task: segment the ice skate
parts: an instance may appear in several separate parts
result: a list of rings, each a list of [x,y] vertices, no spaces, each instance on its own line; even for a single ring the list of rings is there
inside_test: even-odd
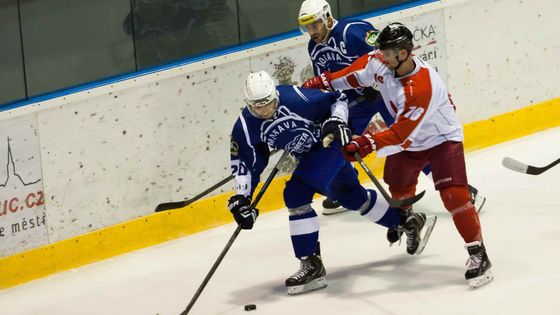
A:
[[[336,214],[348,211],[349,210],[343,207],[342,207],[338,201],[331,199],[327,197],[322,203],[323,209],[322,214],[325,215],[329,215]]]
[[[474,205],[478,213],[480,213],[481,212],[486,200],[486,197],[485,197],[480,194],[479,195],[478,189],[470,185],[469,186],[469,190],[472,204]]]
[[[400,229],[406,234],[407,238],[407,253],[411,255],[418,255],[422,253],[428,241],[437,220],[437,216],[432,216],[426,217],[425,213],[411,213],[406,219],[406,220]],[[422,232],[423,228],[425,231],[422,237]]]
[[[401,229],[395,228],[388,228],[387,233],[387,239],[389,243],[389,246],[391,246],[395,243],[399,241],[400,241],[401,237],[403,233]]]
[[[321,289],[327,286],[327,282],[325,278],[326,272],[320,256],[316,254],[300,258],[300,270],[287,279],[285,283],[287,288],[287,293],[290,295],[294,295],[304,293],[309,291]]]
[[[484,285],[489,282],[493,280],[493,276],[490,269],[491,269],[492,265],[486,253],[484,245],[478,241],[467,243],[465,246],[470,256],[467,261],[466,264],[467,269],[465,274],[465,278],[468,282],[470,287],[476,288]]]
[[[387,231],[387,235],[386,236],[389,243],[389,246],[391,246],[398,241],[400,246],[400,242],[403,232],[403,230],[399,228],[393,228],[389,227]],[[408,217],[412,212],[412,207],[407,207],[409,208],[401,209],[397,209],[404,217]]]

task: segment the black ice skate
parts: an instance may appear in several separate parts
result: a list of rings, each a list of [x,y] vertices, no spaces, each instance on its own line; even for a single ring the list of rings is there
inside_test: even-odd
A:
[[[395,228],[388,228],[387,233],[387,239],[390,244],[389,245],[391,246],[398,241],[400,241],[401,237],[403,233],[401,229]]]
[[[470,256],[467,261],[466,264],[467,269],[465,274],[465,278],[468,282],[470,287],[476,288],[481,286],[493,280],[493,276],[490,270],[492,265],[488,258],[484,245],[478,241],[467,243],[465,246]]]
[[[471,199],[472,204],[474,205],[478,213],[480,213],[485,203],[486,199],[487,198],[479,194],[478,189],[470,185],[469,186],[469,191]]]
[[[331,199],[327,197],[322,203],[323,209],[323,215],[330,215],[345,212],[349,210],[343,207],[342,207],[338,201]]]
[[[406,220],[400,229],[406,234],[407,238],[407,253],[411,255],[418,255],[422,253],[428,241],[437,220],[437,216],[432,216],[426,217],[425,213],[411,213],[406,219]],[[421,234],[424,227],[425,227],[425,231],[423,237]]]
[[[327,282],[325,278],[326,272],[320,256],[316,254],[300,258],[300,270],[286,280],[287,294],[292,295],[300,294],[306,292],[323,288],[327,286]]]
[[[400,242],[403,232],[403,230],[399,228],[388,228],[387,232],[387,236],[386,236],[389,243],[389,246],[391,246],[398,241],[400,246]],[[402,216],[407,217],[412,213],[412,207],[407,207],[409,208],[401,209],[397,209],[401,214]]]

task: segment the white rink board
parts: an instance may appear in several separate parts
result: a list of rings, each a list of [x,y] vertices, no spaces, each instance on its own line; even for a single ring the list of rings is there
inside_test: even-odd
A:
[[[41,161],[39,139],[35,113],[10,120],[0,121],[0,166],[0,215],[0,257],[34,248],[48,243],[45,206],[45,198],[43,190],[43,181],[41,169]]]
[[[282,81],[300,83],[309,73],[306,51],[307,37],[303,36],[135,78],[87,91],[0,113],[0,122],[8,121],[21,116],[37,115],[49,242],[53,242],[151,213],[158,203],[181,200],[185,197],[193,196],[229,175],[229,136],[231,127],[243,105],[241,88],[246,75],[251,71],[263,69],[282,72]],[[379,28],[391,21],[403,21],[413,30],[429,62],[433,63],[447,80],[463,124],[558,97],[557,84],[560,80],[560,43],[554,35],[559,26],[553,13],[559,11],[558,1],[539,0],[529,3],[514,1],[458,0],[432,4],[368,19]],[[218,193],[232,189],[232,185],[225,185]]]

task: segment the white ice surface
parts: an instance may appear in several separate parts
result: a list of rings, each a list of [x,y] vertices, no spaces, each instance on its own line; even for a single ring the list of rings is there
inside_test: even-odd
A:
[[[244,304],[256,304],[258,309],[250,314],[381,314],[400,315],[471,314],[511,315],[518,314],[560,314],[560,205],[560,165],[538,176],[516,173],[501,166],[502,157],[509,156],[532,165],[544,166],[560,156],[560,127],[534,135],[468,154],[467,163],[470,182],[488,198],[480,217],[486,246],[493,265],[494,282],[475,290],[469,288],[463,278],[464,266],[467,257],[463,242],[428,180],[422,177],[419,185],[428,192],[415,209],[440,216],[424,254],[414,257],[406,254],[404,245],[389,247],[385,239],[386,229],[366,221],[354,212],[325,217],[320,214],[322,255],[327,271],[328,288],[298,296],[289,296],[285,293],[284,280],[298,269],[299,263],[293,256],[289,236],[286,209],[262,215],[252,231],[242,231],[189,314],[245,314]],[[234,224],[225,226],[28,283],[20,286],[0,291],[0,315],[39,314],[43,315],[128,314],[179,314],[188,303],[235,229]],[[320,210],[319,200],[313,205]]]

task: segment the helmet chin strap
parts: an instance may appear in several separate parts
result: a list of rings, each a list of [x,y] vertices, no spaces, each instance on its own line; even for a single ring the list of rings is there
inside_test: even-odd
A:
[[[327,28],[327,31],[324,37],[321,41],[321,43],[326,44],[327,41],[330,35],[331,30]]]
[[[321,41],[321,43],[326,44],[327,41],[329,37],[331,32],[334,27],[336,21],[332,18],[333,26],[329,28],[328,25],[328,20],[326,23],[324,22],[325,27],[327,30],[327,31],[324,37]]]
[[[396,68],[395,66],[395,71],[397,71],[401,66],[404,61],[399,61],[401,60],[397,59],[399,62],[397,66]]]
[[[403,63],[407,60],[410,55],[409,53],[405,59],[401,61],[399,58],[399,55],[397,55],[397,61],[399,62],[397,66],[394,70],[395,70],[395,72],[400,68]]]

